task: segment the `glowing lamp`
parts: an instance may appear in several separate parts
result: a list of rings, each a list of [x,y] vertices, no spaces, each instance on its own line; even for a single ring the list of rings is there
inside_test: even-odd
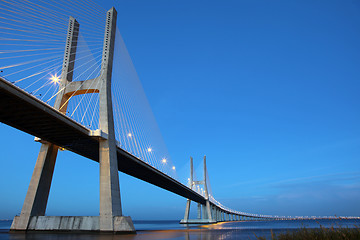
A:
[[[50,80],[54,83],[57,84],[60,80],[60,78],[55,74],[56,75],[51,75],[51,76]]]

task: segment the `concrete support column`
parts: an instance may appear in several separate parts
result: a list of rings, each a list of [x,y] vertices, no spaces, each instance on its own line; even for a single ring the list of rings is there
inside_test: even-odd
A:
[[[201,219],[201,205],[202,204],[198,203],[197,208],[197,218],[200,219]]]
[[[213,221],[213,220],[211,208],[211,204],[210,204],[208,191],[207,184],[207,173],[206,160],[206,156],[204,156],[203,164],[204,168],[204,185],[205,197],[207,201],[206,200],[207,215],[210,223],[211,222]]]
[[[105,32],[101,70],[99,80],[101,83],[99,98],[99,127],[101,131],[108,135],[108,139],[100,139],[99,144],[100,182],[100,231],[114,231],[114,226],[113,222],[115,216],[122,216],[118,170],[116,146],[114,124],[111,91],[111,84],[113,60],[117,13],[115,9],[113,8],[107,12],[107,18]]]
[[[184,217],[184,222],[187,222],[189,218],[190,208],[191,200],[187,199],[186,207]]]
[[[185,211],[184,218],[181,222],[183,223],[187,223],[189,218],[190,210],[191,200],[189,199],[187,199],[186,207]],[[193,159],[194,158],[190,157],[190,173],[189,184],[189,188],[192,189],[193,185]]]
[[[207,214],[207,210],[206,205],[202,205],[202,219],[207,219],[208,218]]]
[[[14,220],[11,227],[12,230],[26,230],[28,226],[31,216],[44,216],[45,214],[48,198],[52,180],[53,173],[57,155],[58,149],[55,145],[51,144],[47,144],[43,143],[41,147],[35,167],[26,196],[20,216],[17,221]]]

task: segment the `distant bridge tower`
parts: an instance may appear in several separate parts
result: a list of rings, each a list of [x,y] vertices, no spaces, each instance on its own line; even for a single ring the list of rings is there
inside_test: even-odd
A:
[[[59,147],[53,144],[43,141],[41,147],[23,206],[20,216],[16,216],[11,227],[12,231],[40,230],[81,231],[134,232],[135,230],[131,218],[122,216],[116,147],[111,91],[111,83],[116,27],[117,13],[113,7],[107,13],[102,58],[101,69],[99,77],[83,81],[72,82],[77,43],[79,28],[79,23],[71,16],[69,22],[59,90],[58,94],[55,101],[54,107],[65,115],[69,100],[72,96],[89,93],[99,93],[99,129],[93,132],[94,137],[99,137],[100,186],[100,216],[68,217],[45,216],[46,209],[54,168]],[[93,86],[100,86],[99,88]]]
[[[194,181],[193,176],[193,159],[191,156],[190,161],[190,180],[189,178],[190,186],[188,186],[192,189],[197,186],[202,185],[204,186],[204,196],[206,200],[206,204],[202,205],[198,202],[197,209],[197,219],[189,219],[190,211],[191,200],[187,199],[186,207],[185,212],[184,219],[182,219],[180,223],[186,224],[189,223],[214,223],[218,221],[218,216],[214,216],[215,210],[214,206],[210,203],[207,182],[206,156],[204,156],[203,164],[204,166],[204,173],[203,180],[201,181]]]

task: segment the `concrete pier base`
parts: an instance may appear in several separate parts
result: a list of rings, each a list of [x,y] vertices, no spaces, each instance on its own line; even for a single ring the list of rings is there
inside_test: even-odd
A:
[[[100,230],[100,216],[31,216],[29,224],[25,231],[72,231],[101,232],[105,232]],[[119,233],[136,233],[131,217],[125,216],[114,216],[113,219],[113,230],[106,232]],[[11,232],[18,231],[24,231],[24,229],[17,229],[16,227],[20,220],[20,216],[16,216],[13,221],[11,228]]]
[[[180,224],[208,224],[217,223],[217,221],[206,219],[189,219],[185,221],[183,218],[180,222]]]

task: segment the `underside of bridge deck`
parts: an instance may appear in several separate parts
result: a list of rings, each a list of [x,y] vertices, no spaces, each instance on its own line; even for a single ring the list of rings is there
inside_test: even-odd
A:
[[[32,135],[88,158],[98,162],[99,160],[99,139],[90,136],[90,130],[79,124],[38,99],[13,85],[0,77],[0,122],[1,122]],[[153,167],[149,165],[119,147],[117,151],[119,171],[147,182],[199,203],[205,204],[205,199],[199,194]]]

